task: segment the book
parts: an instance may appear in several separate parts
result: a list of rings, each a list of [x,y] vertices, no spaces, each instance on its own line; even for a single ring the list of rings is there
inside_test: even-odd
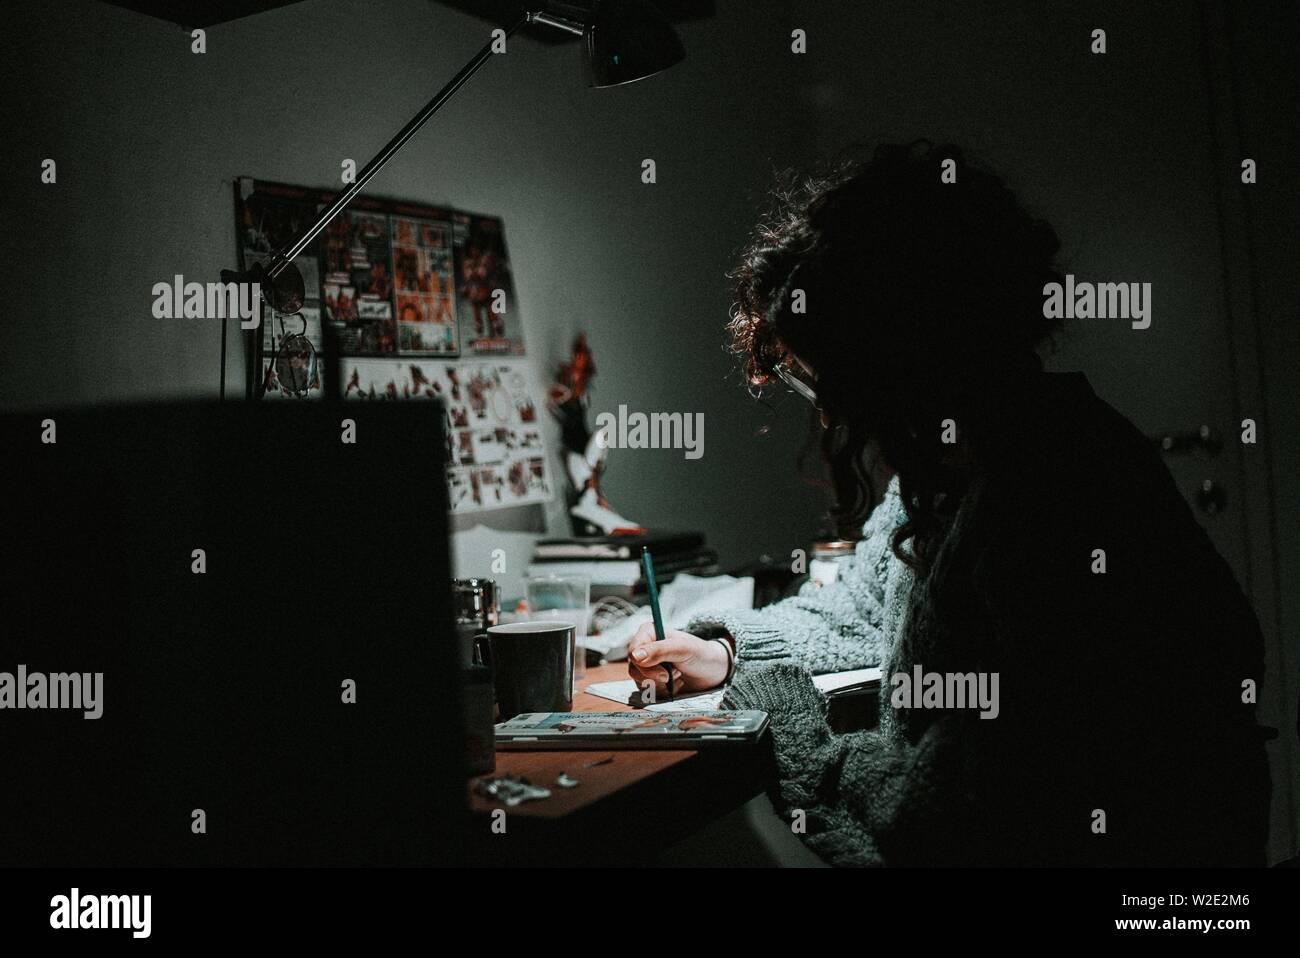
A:
[[[631,589],[639,584],[643,587],[641,562],[637,560],[619,560],[535,561],[529,565],[527,572],[528,576],[563,575],[584,575],[589,577],[593,586],[616,586]],[[655,574],[662,578],[684,571],[701,571],[717,565],[717,554],[715,550],[704,548],[691,553],[673,557],[655,558]]]
[[[647,547],[656,561],[678,553],[690,553],[704,546],[704,534],[696,532],[666,533],[632,536],[613,536],[540,540],[535,546],[534,561],[583,560],[596,561],[639,560],[642,547]]]
[[[678,714],[647,714],[640,711],[565,713],[524,713],[494,727],[496,746],[499,750],[580,749],[680,749],[756,741],[767,729],[769,713],[753,710],[701,710]]]

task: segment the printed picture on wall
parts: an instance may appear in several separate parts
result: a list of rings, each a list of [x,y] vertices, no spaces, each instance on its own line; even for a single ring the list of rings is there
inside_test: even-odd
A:
[[[406,355],[455,355],[459,352],[455,315],[454,257],[451,224],[394,215],[391,219],[393,269],[399,352]]]
[[[268,254],[295,238],[316,219],[319,197],[318,191],[280,184],[260,182],[245,178],[239,181],[236,210],[237,224],[241,250],[249,255]],[[303,258],[311,258],[318,254],[323,242],[318,237],[303,254]],[[254,264],[249,260],[246,267]]]
[[[441,398],[447,415],[447,479],[452,512],[463,513],[547,501],[551,493],[537,399],[525,362],[511,361],[461,363],[367,359],[343,359],[344,393],[346,399],[375,401]]]
[[[502,222],[496,218],[457,213],[454,218],[455,230],[457,313],[463,351],[470,355],[523,355],[524,341],[520,314],[516,301],[510,262],[505,243]]]
[[[393,285],[388,224],[388,217],[384,214],[353,210],[344,212],[326,228],[324,292],[326,319],[335,323],[338,332],[340,353],[345,356],[366,356],[391,354],[397,351],[398,340],[393,313]]]

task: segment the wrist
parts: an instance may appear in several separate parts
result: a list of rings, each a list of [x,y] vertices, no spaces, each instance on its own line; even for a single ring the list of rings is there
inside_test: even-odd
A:
[[[722,670],[722,678],[718,684],[724,684],[731,680],[735,671],[735,657],[734,644],[730,636],[716,636],[710,640],[710,644],[715,643],[721,647],[720,651],[723,657],[720,663]]]

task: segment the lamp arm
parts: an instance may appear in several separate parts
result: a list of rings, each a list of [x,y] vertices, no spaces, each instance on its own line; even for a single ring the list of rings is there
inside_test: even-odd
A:
[[[253,280],[262,284],[263,298],[278,308],[281,302],[302,302],[303,291],[301,274],[296,271],[285,274],[295,258],[342,212],[373,177],[410,139],[491,57],[497,38],[492,38],[358,173],[354,182],[319,214],[314,222],[294,239],[273,251],[267,261],[246,272],[222,271],[222,282]],[[535,23],[581,35],[586,25],[572,19],[538,10],[525,12],[504,34],[509,37],[526,25]],[[333,328],[327,323],[322,326],[326,356],[326,397],[336,400],[339,395],[339,352]],[[260,374],[262,363],[262,338],[259,334],[251,343],[250,364],[254,377]],[[220,395],[225,398],[226,329],[223,323]],[[250,379],[251,394],[259,399],[263,393],[263,382]]]
[[[316,220],[291,243],[275,251],[266,267],[266,273],[270,279],[276,278],[338,214],[342,212],[369,181],[408,141],[486,62],[493,54],[495,38],[487,43],[388,143],[357,175],[355,181],[326,208],[320,213]],[[544,14],[529,12],[505,31],[507,38],[526,24],[535,21],[566,29],[552,17]]]
[[[551,14],[544,11],[539,11],[526,14],[527,23],[537,23],[564,31],[582,37],[585,33],[585,25],[580,22],[564,17]]]

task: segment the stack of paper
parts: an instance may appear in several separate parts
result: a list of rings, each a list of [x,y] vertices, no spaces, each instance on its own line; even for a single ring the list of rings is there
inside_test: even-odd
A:
[[[752,577],[739,578],[725,575],[703,577],[681,573],[660,589],[660,604],[665,627],[669,629],[682,629],[700,613],[739,609],[751,609],[753,605],[754,581]],[[652,621],[650,609],[646,606],[597,635],[588,635],[584,642],[585,646],[596,651],[605,661],[621,661],[626,659],[627,643],[643,623]]]

